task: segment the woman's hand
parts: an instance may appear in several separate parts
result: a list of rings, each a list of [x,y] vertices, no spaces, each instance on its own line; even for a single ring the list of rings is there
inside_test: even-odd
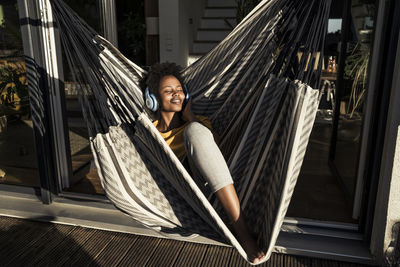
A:
[[[184,120],[191,122],[196,121],[198,121],[196,117],[192,111],[192,99],[189,99],[189,100],[184,109],[182,112],[182,116]]]

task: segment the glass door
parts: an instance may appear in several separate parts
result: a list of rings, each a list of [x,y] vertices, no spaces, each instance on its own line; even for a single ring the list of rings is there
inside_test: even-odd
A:
[[[353,217],[353,207],[360,149],[361,126],[363,117],[363,105],[366,94],[370,49],[373,38],[373,31],[375,12],[375,1],[363,0],[349,0],[345,1],[333,0],[332,2],[324,53],[324,68],[321,79],[321,100],[303,164],[288,212],[286,216],[329,222],[338,222],[347,224],[358,225],[359,219]]]
[[[113,1],[87,0],[83,1],[73,0],[67,0],[68,5],[97,32],[102,35],[116,45],[125,56],[137,64],[143,66],[145,62],[145,32],[144,1]],[[90,150],[88,131],[84,120],[75,85],[65,57],[63,55],[64,82],[65,90],[66,119],[68,124],[70,155],[72,174],[70,177],[69,182],[62,185],[64,192],[70,192],[94,195],[105,195],[96,169],[92,160],[92,154]],[[115,12],[108,12],[111,10],[115,10]],[[116,36],[118,40],[113,40]]]
[[[68,64],[62,46],[62,57],[64,77],[64,83],[66,119],[68,127],[69,149],[69,153],[68,157],[70,161],[71,170],[69,181],[63,183],[62,190],[91,194],[103,194],[101,186],[97,178],[97,174],[92,162],[92,155],[90,149],[89,138],[86,124],[84,120],[81,107],[79,101],[77,90],[72,78],[72,74]],[[103,28],[101,6],[101,1],[97,0],[87,0],[83,1],[73,0],[67,0],[66,3],[98,33],[103,34]]]
[[[18,8],[16,0],[0,1],[0,184],[8,184],[35,187],[40,187],[37,155],[34,138],[34,132],[29,99],[28,84],[21,33],[19,21]]]
[[[343,73],[341,85],[337,92],[336,105],[334,123],[330,153],[330,165],[337,178],[346,197],[346,202],[349,207],[353,208],[357,190],[363,190],[356,185],[360,183],[359,179],[363,179],[362,176],[357,177],[359,162],[361,140],[363,119],[365,117],[364,110],[364,105],[367,94],[367,90],[369,78],[369,67],[373,35],[374,21],[377,7],[375,1],[367,0],[362,1],[358,0],[352,0],[350,10],[348,27],[350,30],[343,41],[347,45],[342,54],[343,66]],[[357,194],[360,198],[362,194]]]

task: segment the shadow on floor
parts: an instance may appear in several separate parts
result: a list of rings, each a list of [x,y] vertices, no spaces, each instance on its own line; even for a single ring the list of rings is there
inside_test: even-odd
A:
[[[55,218],[47,217],[43,217],[31,218],[35,221],[22,220],[13,218],[2,217],[0,227],[0,244],[1,266],[61,266],[65,264],[72,266],[81,266],[86,262],[96,265],[93,261],[93,255],[88,254],[82,246],[93,235],[93,230],[89,230],[85,228],[56,224],[51,224],[39,221],[51,221]]]

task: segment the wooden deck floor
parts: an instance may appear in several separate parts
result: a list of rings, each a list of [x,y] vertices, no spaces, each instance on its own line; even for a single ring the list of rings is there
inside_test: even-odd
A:
[[[112,232],[73,226],[38,222],[5,217],[0,217],[0,266],[211,266],[249,266],[233,248],[191,243],[129,234]],[[286,266],[290,267],[301,266],[305,267],[324,266],[342,266],[355,267],[364,265],[280,254],[273,254],[270,260],[260,266]]]

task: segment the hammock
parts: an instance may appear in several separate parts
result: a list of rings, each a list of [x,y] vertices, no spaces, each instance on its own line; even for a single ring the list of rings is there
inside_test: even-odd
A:
[[[299,1],[283,0],[265,0],[260,3],[221,43],[206,55],[184,70],[182,74],[192,97],[194,113],[209,116],[215,130],[222,140],[220,147],[228,163],[248,226],[257,233],[257,241],[266,254],[265,261],[269,258],[277,238],[297,180],[318,105],[319,83],[322,65],[322,53],[331,1],[303,0]],[[232,244],[246,260],[248,256],[221,218],[223,211],[214,196],[206,196],[194,181],[155,128],[145,108],[141,89],[139,83],[146,71],[128,60],[114,47],[92,29],[61,0],[52,0],[51,5],[57,24],[67,60],[73,73],[73,79],[78,89],[84,116],[88,126],[91,147],[102,185],[108,197],[116,207],[142,224],[165,234],[177,235],[191,239],[195,234]]]

